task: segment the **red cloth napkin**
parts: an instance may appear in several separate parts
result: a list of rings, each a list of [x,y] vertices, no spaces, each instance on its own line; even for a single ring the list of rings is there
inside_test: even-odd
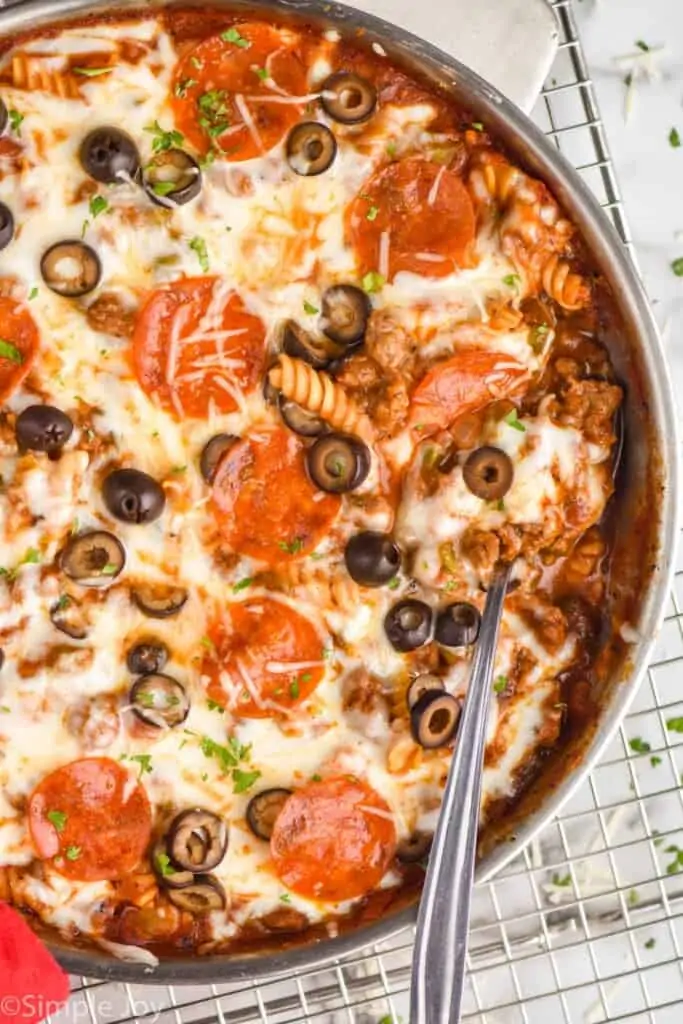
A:
[[[68,1000],[70,991],[68,978],[23,918],[6,904],[0,901],[0,1024],[36,1024],[49,1014],[54,1013]]]

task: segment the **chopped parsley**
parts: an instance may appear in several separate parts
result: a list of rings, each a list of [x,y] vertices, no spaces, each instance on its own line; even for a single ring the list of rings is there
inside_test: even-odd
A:
[[[78,846],[72,845],[67,848],[65,852],[66,858],[70,861],[74,861],[80,858],[82,852],[82,848]]]
[[[202,170],[206,169],[210,167],[214,162],[216,158],[216,152],[212,149],[207,152],[205,156],[199,159],[199,165]],[[225,230],[231,230],[229,227]]]
[[[196,253],[201,268],[204,273],[209,272],[209,260],[207,248],[205,240],[198,236],[196,236],[189,242],[189,248]]]
[[[155,855],[155,862],[162,877],[167,877],[175,874],[176,872],[171,864],[169,856],[166,853],[160,852]]]
[[[21,125],[25,117],[15,109],[9,109],[8,113],[11,129],[14,132],[20,137],[21,135]]]
[[[644,52],[649,52],[651,48],[648,44],[641,39],[634,41],[637,48]]]
[[[387,585],[389,590],[395,590],[399,588],[400,581],[397,575],[389,581]]]
[[[549,327],[545,324],[538,324],[531,328],[528,339],[529,344],[535,354],[539,354],[543,349],[546,337],[549,332]]]
[[[197,57],[193,55],[190,58],[190,62],[195,69],[200,70],[204,67],[203,62]]]
[[[655,938],[649,938],[644,944],[644,948],[649,950],[653,948],[656,944],[656,942]]]
[[[261,68],[255,67],[252,69],[257,76],[261,81],[266,81],[270,76],[268,70],[265,68]]]
[[[289,542],[287,541],[279,541],[278,547],[283,551],[289,554],[297,554],[303,549],[303,540],[298,537]]]
[[[665,848],[666,853],[674,855],[674,859],[667,865],[666,872],[670,875],[680,872],[683,867],[683,851],[677,845],[673,844]]]
[[[504,422],[511,427],[521,432],[525,432],[526,429],[519,418],[517,409],[515,408],[504,417]]]
[[[482,122],[472,122],[471,125],[472,129],[476,131],[481,132],[484,130],[484,126]]]
[[[636,889],[631,889],[628,894],[627,901],[629,906],[634,906],[638,904],[640,900],[639,894]]]
[[[362,278],[361,283],[363,290],[368,294],[379,292],[386,282],[385,277],[376,271],[368,271]]]
[[[138,778],[141,779],[144,774],[151,773],[153,769],[152,766],[152,757],[148,754],[138,754],[129,756],[128,760],[135,762],[140,766],[139,774]]]
[[[670,146],[673,148],[679,148],[681,145],[681,140],[679,132],[676,127],[672,127],[668,137]]]
[[[225,708],[220,704],[214,700],[208,698],[207,703],[207,708],[212,711],[216,711],[220,714],[224,714]]]
[[[0,338],[0,357],[8,360],[18,365],[22,364],[24,360],[23,354],[20,351],[15,345],[6,339]]]
[[[289,688],[289,692],[292,699],[297,699],[300,695],[300,685],[298,680],[293,680],[290,684]]]
[[[683,717],[675,717],[666,720],[666,726],[668,730],[679,733],[683,733]]]
[[[98,77],[112,71],[115,65],[110,66],[94,67],[73,67],[71,70],[75,73],[87,77]]]
[[[163,152],[174,148],[181,147],[184,141],[184,135],[176,130],[164,130],[156,119],[151,126],[145,126],[144,130],[154,136],[152,143],[152,148],[155,153]]]
[[[167,196],[177,189],[177,182],[171,181],[159,181],[153,184],[152,189],[155,195],[163,197]]]
[[[671,266],[673,272],[676,276],[683,277],[683,257],[680,257],[672,261]]]
[[[34,286],[31,290],[28,295],[28,301],[30,301],[34,299],[38,296],[39,292],[38,286]]]
[[[291,897],[289,893],[284,893],[280,895],[279,899],[284,903],[291,903]]]
[[[206,758],[214,758],[219,761],[221,768],[226,774],[231,769],[236,768],[239,763],[249,757],[251,745],[243,745],[233,737],[229,737],[226,745],[221,745],[209,737],[203,736],[200,740],[200,747]]]
[[[201,645],[210,650],[213,650],[215,646],[212,640],[207,636],[203,636],[200,641]]]
[[[320,774],[316,773],[311,776],[311,781],[318,782],[322,781],[322,777]]]
[[[171,467],[171,474],[181,474],[185,472],[188,468],[186,464],[184,465],[178,465]]]
[[[109,209],[109,202],[104,196],[96,195],[90,199],[89,206],[90,213],[93,218],[95,218],[102,213]]]
[[[369,221],[374,221],[379,213],[379,207],[375,204],[371,205],[366,214],[366,219]]]
[[[499,694],[503,692],[506,689],[508,681],[507,677],[504,675],[500,675],[494,682],[493,687],[494,691]]]
[[[155,707],[155,696],[151,691],[143,690],[139,690],[135,696],[135,702],[140,704],[145,708],[151,709]]]
[[[558,875],[560,874],[555,873],[552,877],[552,884],[559,887],[567,887],[571,885],[571,875],[567,874],[563,876]]]
[[[634,753],[641,754],[649,753],[651,749],[650,744],[639,737],[634,737],[629,740],[629,747]]]
[[[657,767],[662,761],[661,757],[657,756],[658,755],[653,755],[650,759],[650,763],[652,767]]]
[[[8,706],[4,705],[0,705],[0,713],[7,714],[11,713],[10,712],[10,708]]]
[[[233,791],[236,795],[247,791],[260,778],[261,774],[260,770],[246,771],[235,769],[232,771]]]
[[[386,153],[389,157],[393,159],[396,155],[397,151],[397,144],[393,141],[389,141],[386,146]]]
[[[185,98],[187,90],[198,84],[197,80],[190,78],[186,78],[181,80],[176,84],[174,92],[177,97],[181,98]]]
[[[67,819],[66,813],[56,810],[52,811],[48,811],[46,816],[58,833],[62,833],[66,825]]]
[[[224,41],[245,49],[251,47],[251,42],[242,36],[236,28],[232,27],[220,34],[220,38]]]
[[[507,286],[513,288],[517,288],[521,282],[520,276],[514,272],[503,277],[503,283]]]
[[[238,593],[247,588],[253,583],[253,577],[245,577],[236,583],[232,586],[233,593]]]
[[[199,112],[198,122],[212,139],[222,134],[230,125],[227,102],[228,93],[224,90],[218,89],[211,89],[197,98],[197,105]]]
[[[319,309],[311,303],[304,299],[303,304],[303,308],[305,313],[310,315],[314,315],[318,313]]]
[[[110,576],[116,575],[119,570],[119,566],[114,563],[107,563],[100,571],[101,575]]]

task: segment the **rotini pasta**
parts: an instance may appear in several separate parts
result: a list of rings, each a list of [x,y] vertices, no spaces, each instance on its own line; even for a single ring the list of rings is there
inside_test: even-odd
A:
[[[49,93],[64,99],[77,99],[80,95],[79,83],[72,74],[46,66],[45,59],[41,57],[33,57],[25,53],[19,52],[12,57],[10,68],[11,83],[14,88],[30,91],[41,91]]]
[[[587,305],[590,299],[590,290],[586,282],[580,275],[573,272],[568,263],[553,254],[544,265],[541,277],[543,288],[548,295],[564,308],[570,310],[580,309]]]
[[[269,372],[269,381],[274,388],[306,410],[319,416],[337,430],[368,440],[373,437],[374,431],[369,418],[359,409],[341,386],[326,374],[316,370],[302,360],[281,354],[276,365]]]

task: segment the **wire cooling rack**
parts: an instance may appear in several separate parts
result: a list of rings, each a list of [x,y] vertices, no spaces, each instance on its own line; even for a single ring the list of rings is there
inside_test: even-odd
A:
[[[665,726],[667,721],[683,714],[683,563],[681,559],[653,660],[631,713],[597,769],[544,834],[492,881],[475,891],[464,1020],[484,1024],[592,1024],[621,1021],[680,1024],[683,1019],[683,848],[683,789],[683,736]],[[328,968],[308,970],[286,980],[212,987],[136,986],[74,978],[70,1006],[51,1018],[51,1024],[324,1024],[407,1024],[412,935],[409,931]],[[570,0],[554,0],[560,31],[559,52],[533,116],[594,190],[629,249],[631,242],[594,94],[578,38]]]

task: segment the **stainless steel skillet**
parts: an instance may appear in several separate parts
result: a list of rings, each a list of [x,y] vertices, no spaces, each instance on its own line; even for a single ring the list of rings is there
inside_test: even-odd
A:
[[[608,282],[615,297],[620,325],[606,328],[605,340],[626,391],[624,465],[612,519],[617,556],[627,565],[611,597],[618,603],[636,598],[630,618],[634,628],[625,639],[632,640],[600,694],[600,715],[590,735],[576,738],[556,761],[548,764],[507,824],[516,835],[513,843],[501,832],[483,837],[477,878],[481,881],[494,873],[539,832],[590,770],[613,735],[636,690],[646,666],[669,587],[676,533],[677,480],[676,475],[677,445],[672,396],[660,341],[639,280],[612,226],[574,169],[513,104],[471,71],[435,47],[386,22],[338,4],[312,0],[213,0],[211,6],[304,19],[312,24],[350,34],[362,29],[365,43],[379,42],[390,58],[450,92],[455,100],[472,112],[473,119],[484,121],[517,160],[546,182],[581,231],[597,268]],[[72,946],[52,934],[46,936],[61,962],[73,973],[137,982],[225,982],[267,974],[287,973],[350,953],[365,944],[377,942],[415,921],[414,906],[352,931],[299,948],[242,955],[166,960],[154,968],[116,961],[96,949]],[[145,8],[146,13],[170,0],[28,0],[0,11],[0,35],[6,35],[84,14]],[[640,526],[638,557],[628,559],[634,544],[633,522],[637,515]],[[199,18],[206,2],[195,0]]]

